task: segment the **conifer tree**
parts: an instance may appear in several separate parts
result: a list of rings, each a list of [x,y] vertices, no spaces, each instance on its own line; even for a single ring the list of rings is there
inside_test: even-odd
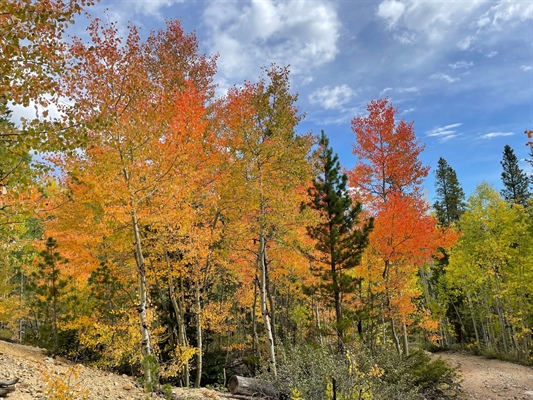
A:
[[[359,226],[359,218],[362,211],[361,203],[354,204],[347,188],[347,175],[341,172],[338,157],[329,146],[329,141],[323,131],[320,138],[318,154],[320,174],[314,181],[313,185],[309,190],[311,201],[309,206],[320,214],[321,221],[318,225],[307,228],[309,236],[316,240],[315,248],[318,254],[315,259],[317,263],[317,272],[325,283],[323,288],[333,295],[337,328],[339,351],[343,349],[343,323],[342,294],[352,292],[357,280],[346,272],[359,264],[362,254],[368,243],[368,236],[373,226],[373,218],[366,222],[363,226]]]
[[[525,172],[519,167],[518,160],[513,150],[509,145],[505,145],[503,154],[503,158],[501,162],[503,169],[501,176],[504,187],[500,192],[502,196],[506,201],[519,204],[526,206],[530,196],[529,187],[530,181]]]
[[[455,170],[442,158],[439,158],[436,173],[436,188],[437,200],[434,204],[437,218],[442,226],[449,226],[458,221],[464,211],[465,205],[465,196],[462,188],[457,178]]]
[[[63,319],[62,312],[62,302],[70,277],[66,277],[62,274],[61,265],[69,262],[59,254],[57,241],[49,236],[45,244],[46,248],[39,253],[40,259],[36,269],[31,275],[31,281],[29,286],[30,291],[37,295],[31,300],[32,305],[38,312],[41,317],[41,321],[36,321],[39,327],[38,335],[41,343],[47,345],[55,354],[59,349],[59,322]]]

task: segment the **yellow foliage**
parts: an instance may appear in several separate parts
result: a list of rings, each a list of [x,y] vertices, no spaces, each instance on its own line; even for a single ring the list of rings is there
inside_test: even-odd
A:
[[[304,400],[301,393],[297,388],[293,388],[291,391],[291,400]]]
[[[88,399],[89,395],[89,390],[82,387],[82,382],[79,377],[80,375],[80,365],[76,365],[68,368],[65,372],[59,374],[43,369],[39,369],[43,376],[42,380],[46,383],[45,392],[48,400],[71,400]]]
[[[183,369],[196,354],[198,354],[199,350],[198,348],[186,346],[176,346],[172,353],[173,357],[171,362],[169,364],[163,365],[160,371],[161,377],[165,378],[174,377],[180,374]]]

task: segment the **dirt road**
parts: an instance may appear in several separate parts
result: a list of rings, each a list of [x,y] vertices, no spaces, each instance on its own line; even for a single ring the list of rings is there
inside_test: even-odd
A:
[[[533,368],[497,360],[492,360],[476,356],[459,353],[448,353],[444,352],[435,354],[434,357],[440,357],[451,365],[460,367],[458,368],[463,380],[461,384],[465,394],[476,400],[533,400]]]

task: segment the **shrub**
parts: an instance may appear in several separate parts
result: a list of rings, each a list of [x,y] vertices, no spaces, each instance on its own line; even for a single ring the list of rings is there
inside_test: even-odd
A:
[[[423,351],[415,351],[408,357],[399,356],[393,348],[382,348],[378,353],[373,355],[363,346],[348,347],[343,354],[337,354],[326,346],[314,345],[300,345],[289,348],[281,349],[278,358],[278,378],[274,379],[271,375],[263,374],[262,378],[269,380],[275,385],[284,398],[313,400],[332,399],[334,391],[338,400],[368,400],[373,399],[400,400],[413,400],[422,399],[437,392],[438,385],[452,382],[456,374],[455,370],[451,368],[442,360],[431,361],[430,357]]]

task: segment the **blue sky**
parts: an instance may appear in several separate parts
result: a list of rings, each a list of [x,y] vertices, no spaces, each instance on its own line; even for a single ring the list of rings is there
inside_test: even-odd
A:
[[[187,32],[195,31],[202,52],[210,55],[219,53],[217,81],[220,93],[234,84],[257,79],[261,66],[290,64],[292,89],[299,93],[299,108],[307,115],[299,131],[326,132],[343,165],[349,169],[356,162],[351,150],[354,138],[349,122],[357,115],[364,114],[367,103],[372,99],[388,96],[403,118],[413,122],[418,137],[426,147],[421,160],[433,169],[425,183],[429,201],[434,202],[434,171],[439,157],[444,157],[456,171],[466,194],[471,194],[477,184],[485,180],[500,189],[501,160],[504,145],[509,144],[521,160],[529,156],[524,130],[533,128],[533,0],[499,1],[469,0],[460,1],[404,0],[367,1],[305,0],[180,0],[102,0],[89,12],[98,16],[107,8],[107,18],[118,21],[120,27],[134,22],[146,35],[150,30],[163,27],[165,18],[178,18]],[[530,165],[521,161],[521,166],[529,172]]]

